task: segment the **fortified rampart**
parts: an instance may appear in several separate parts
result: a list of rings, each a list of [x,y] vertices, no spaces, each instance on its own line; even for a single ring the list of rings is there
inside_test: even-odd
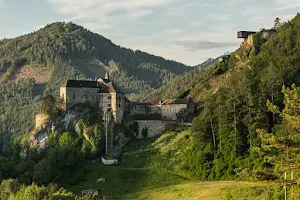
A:
[[[143,135],[142,131],[145,130],[147,131],[146,137],[148,138],[155,137],[155,136],[163,134],[168,128],[171,125],[169,124],[174,124],[177,122],[173,122],[158,120],[136,120],[136,121],[138,124],[139,129],[139,133],[137,136],[138,140],[139,139],[145,138],[145,135]]]

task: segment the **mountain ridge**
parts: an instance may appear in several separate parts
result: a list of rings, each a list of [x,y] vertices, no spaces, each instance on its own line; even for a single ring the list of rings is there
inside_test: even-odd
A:
[[[104,76],[105,72],[110,71],[112,79],[116,82],[121,84],[122,89],[129,93],[136,92],[148,92],[153,89],[161,86],[164,81],[168,80],[175,75],[191,69],[191,67],[178,62],[137,50],[133,50],[116,45],[112,41],[97,33],[94,33],[78,25],[71,22],[67,23],[63,22],[55,22],[44,27],[37,31],[14,38],[0,40],[0,71],[2,79],[11,79],[12,75],[19,69],[25,65],[29,65],[33,67],[47,67],[52,69],[58,66],[67,66],[73,68],[76,73],[71,75],[84,77],[89,79],[101,76]],[[57,82],[62,82],[62,79]]]

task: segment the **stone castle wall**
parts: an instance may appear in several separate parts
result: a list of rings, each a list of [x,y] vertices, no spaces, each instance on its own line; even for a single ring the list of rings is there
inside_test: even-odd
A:
[[[98,100],[98,93],[99,89],[97,88],[73,88],[67,87],[69,88],[64,87],[61,87],[60,90],[60,96],[66,103],[66,108],[75,104],[81,103],[90,102],[94,104],[97,104]]]
[[[177,118],[176,114],[183,109],[186,109],[187,108],[187,104],[172,104],[168,105],[162,105],[161,107],[161,111],[162,119],[165,120],[176,121],[177,119]]]
[[[60,90],[60,98],[64,100],[65,103],[64,108],[65,110],[71,106],[76,104],[89,102],[90,103],[99,106],[102,110],[104,112],[109,108],[111,108],[113,112],[114,118],[116,122],[121,123],[123,118],[124,110],[124,96],[123,94],[115,93],[97,93],[99,92],[99,88],[79,88],[65,87],[61,87]]]
[[[48,118],[48,115],[44,114],[38,114],[34,117],[36,118],[35,128],[38,129],[44,124],[45,124]]]
[[[139,129],[139,133],[137,137],[137,138],[141,139],[145,137],[142,136],[142,131],[145,127],[148,131],[148,138],[155,137],[155,136],[163,134],[168,128],[171,123],[172,125],[172,122],[157,120],[136,120],[137,124],[138,122]]]

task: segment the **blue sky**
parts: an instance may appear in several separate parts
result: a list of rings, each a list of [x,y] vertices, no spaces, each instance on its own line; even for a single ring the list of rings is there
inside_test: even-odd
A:
[[[5,38],[15,37],[39,29],[48,24],[58,21],[71,21],[83,26],[92,31],[98,33],[111,40],[116,44],[136,50],[137,49],[190,65],[196,65],[211,57],[216,57],[226,52],[236,50],[239,46],[242,40],[236,38],[236,32],[239,30],[247,30],[256,31],[262,28],[270,28],[273,24],[274,18],[279,17],[284,21],[294,17],[300,8],[300,0],[186,0],[0,0],[0,38]]]

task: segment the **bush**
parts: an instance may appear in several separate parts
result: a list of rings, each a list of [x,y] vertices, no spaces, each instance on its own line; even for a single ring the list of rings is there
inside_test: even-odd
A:
[[[143,128],[141,132],[141,134],[143,138],[147,138],[148,136],[148,128]]]

